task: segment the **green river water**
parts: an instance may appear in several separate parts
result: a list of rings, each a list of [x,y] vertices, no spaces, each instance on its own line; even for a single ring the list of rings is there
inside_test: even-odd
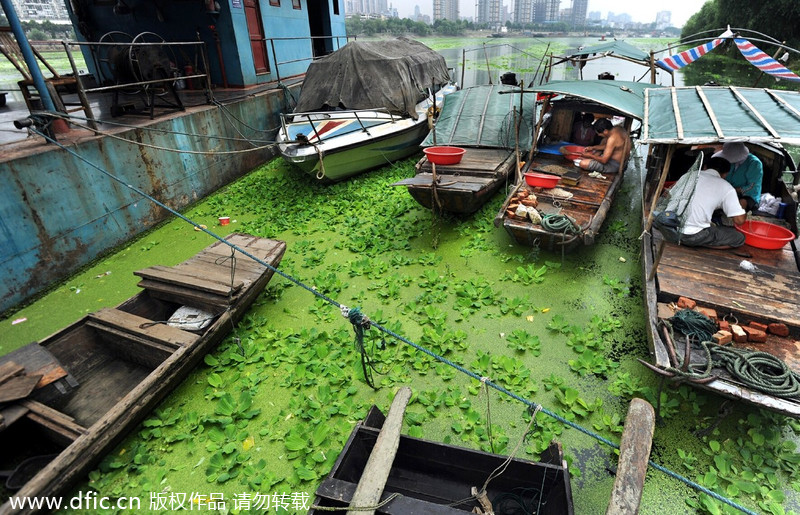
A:
[[[187,210],[186,216],[222,236],[235,231],[285,240],[289,245],[280,269],[345,305],[360,307],[371,319],[616,443],[632,396],[655,402],[659,383],[636,359],[648,357],[641,281],[639,176],[631,170],[595,245],[568,256],[517,246],[504,231],[491,223],[502,202],[501,193],[470,218],[439,217],[415,203],[404,189],[388,185],[413,173],[413,158],[339,184],[322,186],[276,159]],[[364,383],[350,325],[336,309],[277,275],[232,334],[161,405],[110,454],[75,492],[96,489],[99,495],[140,497],[143,512],[166,511],[154,499],[170,499],[171,494],[221,495],[227,503],[219,512],[246,512],[245,498],[261,493],[311,494],[327,473],[355,424],[373,403],[386,411],[397,388],[408,384],[415,394],[405,418],[405,434],[508,454],[520,440],[528,424],[523,406],[404,344],[384,337],[374,329],[367,332],[367,346],[377,363],[376,392]],[[685,386],[661,392],[662,416],[656,428],[651,459],[758,513],[789,513],[800,509],[796,421],[738,404],[716,425],[723,401]],[[0,355],[46,336],[94,310],[117,304],[138,291],[132,271],[156,264],[173,266],[214,241],[179,219],[164,224],[83,270],[33,303],[0,320]],[[541,413],[517,456],[534,459],[553,438],[561,441],[570,464],[575,511],[579,514],[605,513],[617,461],[612,448]],[[735,513],[652,467],[645,485],[641,513]],[[218,226],[218,216],[230,216],[231,226]],[[491,410],[491,429],[487,429],[487,402]]]

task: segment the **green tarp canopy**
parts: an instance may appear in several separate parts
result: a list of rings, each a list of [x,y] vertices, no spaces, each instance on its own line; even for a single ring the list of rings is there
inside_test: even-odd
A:
[[[584,80],[582,81],[552,81],[536,87],[526,88],[526,92],[532,92],[563,95],[565,98],[559,101],[573,99],[584,104],[588,102],[611,109],[619,114],[626,115],[640,120],[644,119],[644,107],[645,91],[664,88],[662,86],[646,83],[610,80]]]
[[[800,92],[749,88],[710,86],[698,87],[675,87],[649,90],[646,95],[646,114],[642,139],[643,143],[672,143],[695,144],[735,141],[766,142],[800,145]]]
[[[458,91],[446,96],[443,107],[435,126],[436,145],[452,145],[464,147],[499,148],[513,149],[515,145],[514,125],[515,119],[514,108],[520,120],[519,131],[519,149],[529,149],[531,145],[536,95],[523,93],[522,97],[523,109],[520,117],[520,96],[518,87],[507,85],[481,85]],[[423,147],[434,145],[434,135],[433,130],[422,143]],[[500,92],[510,92],[505,95]]]
[[[640,62],[644,65],[649,66],[650,62],[650,54],[632,45],[620,40],[621,41],[610,41],[588,47],[571,50],[570,53],[553,64],[559,64],[568,60],[584,59],[588,56],[597,54],[605,56],[623,58]]]

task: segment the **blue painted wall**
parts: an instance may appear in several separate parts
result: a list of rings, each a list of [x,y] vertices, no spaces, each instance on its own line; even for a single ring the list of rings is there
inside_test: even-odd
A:
[[[308,0],[300,0],[300,9],[294,9],[291,0],[280,0],[280,6],[271,6],[268,0],[259,0],[269,62],[270,73],[256,75],[244,8],[244,0],[217,0],[219,11],[209,14],[205,0],[160,2],[158,10],[153,0],[125,0],[131,11],[115,15],[113,3],[98,4],[84,0],[77,11],[71,10],[72,23],[77,27],[83,27],[83,33],[76,29],[80,41],[99,41],[102,36],[114,31],[124,32],[133,38],[144,32],[152,32],[167,41],[196,41],[198,37],[204,42],[213,84],[224,84],[215,32],[219,39],[228,86],[246,86],[265,83],[291,76],[303,74],[314,55],[309,38],[311,34],[309,19],[324,20],[323,33],[334,37],[328,44],[330,52],[345,44],[346,38],[343,0],[311,0],[311,13]],[[178,70],[183,70],[185,65],[197,65],[192,51],[188,49],[172,50]],[[87,65],[92,73],[96,72],[88,47],[83,47]],[[269,38],[302,38],[289,41],[279,39],[271,43]],[[338,14],[334,14],[334,3],[338,3]],[[153,37],[145,37],[144,41],[152,41]],[[276,72],[276,59],[279,64]]]
[[[0,162],[0,313],[40,291],[52,283],[65,278],[83,266],[169,216],[166,211],[109,178],[65,151],[49,144],[39,153]],[[175,209],[182,209],[272,158],[270,151],[249,152],[211,156],[170,152],[143,147],[109,138],[97,137],[70,146],[75,152]],[[246,121],[252,127],[279,127],[279,113],[286,111],[287,105],[283,90],[275,89],[224,106],[227,114],[217,107],[202,107],[173,118],[156,121],[149,128],[164,131],[160,132],[140,128],[118,134],[129,140],[175,149],[206,151],[212,149],[220,151],[241,149],[242,144],[221,139],[174,135],[169,132],[218,136],[222,138],[240,138],[241,127],[231,125],[231,117]]]

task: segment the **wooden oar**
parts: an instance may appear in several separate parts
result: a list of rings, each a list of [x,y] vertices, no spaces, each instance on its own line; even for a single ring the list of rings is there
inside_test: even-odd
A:
[[[625,422],[620,449],[620,454],[615,482],[606,515],[634,515],[638,513],[648,464],[655,424],[655,415],[653,407],[646,401],[635,397],[631,402]]]
[[[385,421],[362,474],[349,506],[360,508],[370,506],[374,506],[379,502],[388,478],[399,444],[404,414],[412,393],[410,388],[404,386],[396,394]],[[348,510],[347,515],[375,514],[375,510],[360,510]]]

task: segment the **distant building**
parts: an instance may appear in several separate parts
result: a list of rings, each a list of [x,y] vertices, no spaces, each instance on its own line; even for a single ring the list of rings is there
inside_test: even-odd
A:
[[[661,11],[656,14],[656,29],[661,30],[671,26],[671,11]]]
[[[533,0],[514,0],[514,12],[513,19],[514,23],[525,25],[533,22]]]
[[[493,27],[497,26],[502,24],[502,0],[478,0],[477,9],[477,17],[476,22],[480,24],[488,24]]]
[[[581,30],[585,27],[587,16],[588,0],[573,0],[571,15],[571,26],[573,30]]]
[[[559,16],[560,0],[536,0],[533,4],[533,23],[551,23],[559,20]]]
[[[70,19],[64,0],[12,0],[12,3],[21,21],[43,21],[48,20],[54,23],[69,23]]]
[[[459,21],[459,0],[433,0],[433,19],[436,20],[444,19],[452,21]]]
[[[388,4],[388,0],[346,0],[345,7],[345,12],[349,14],[361,14],[378,15],[391,16],[391,12]]]
[[[591,11],[593,12],[589,12],[587,18],[593,22],[600,22],[602,19],[602,15],[600,11]]]

